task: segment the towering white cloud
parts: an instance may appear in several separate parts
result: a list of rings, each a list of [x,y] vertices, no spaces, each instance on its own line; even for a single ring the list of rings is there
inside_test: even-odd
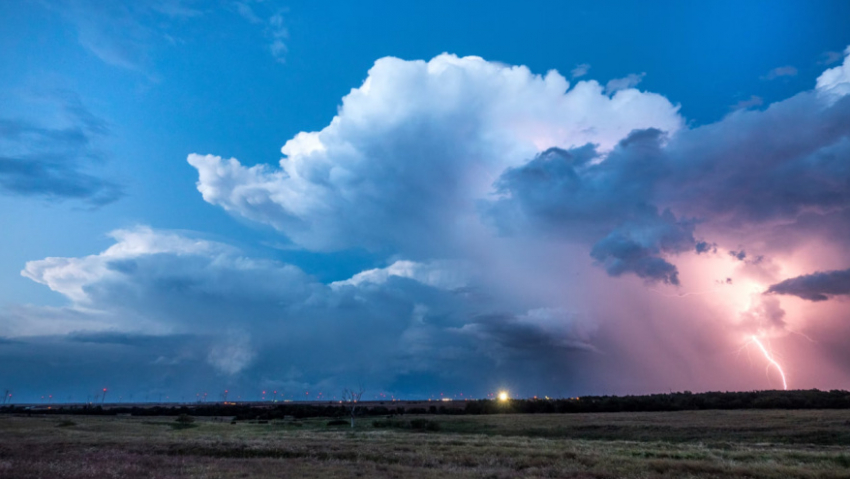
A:
[[[553,146],[568,148],[593,143],[604,153],[633,130],[653,127],[673,133],[683,125],[677,108],[662,96],[625,87],[609,97],[596,81],[582,81],[571,87],[565,78],[554,70],[543,76],[533,74],[525,67],[512,67],[475,58],[443,54],[427,62],[385,58],[377,61],[362,86],[344,97],[338,114],[321,132],[301,132],[283,146],[279,169],[263,165],[246,168],[236,160],[193,154],[187,159],[199,172],[198,188],[206,201],[253,220],[273,225],[306,249],[328,250],[359,246],[379,250],[433,254],[439,243],[452,243],[475,219],[475,202],[486,197],[494,180],[507,167],[520,165],[540,151]]]

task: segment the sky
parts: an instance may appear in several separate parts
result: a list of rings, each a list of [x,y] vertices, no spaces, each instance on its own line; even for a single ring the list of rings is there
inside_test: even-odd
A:
[[[13,0],[0,3],[0,384],[17,402],[88,401],[108,389],[108,401],[181,400],[240,398],[330,399],[361,384],[370,398],[470,398],[507,390],[517,397],[757,389],[850,389],[850,3],[839,1],[665,2],[380,2]]]

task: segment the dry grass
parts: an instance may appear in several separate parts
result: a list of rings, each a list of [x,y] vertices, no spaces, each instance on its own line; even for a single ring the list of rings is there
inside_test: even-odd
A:
[[[76,416],[70,419],[77,424],[58,427],[67,417],[0,417],[0,478],[119,478],[364,477],[443,478],[447,477],[700,478],[740,477],[761,478],[850,478],[850,411],[800,411],[788,412],[742,411],[727,412],[705,411],[676,413],[633,413],[572,415],[470,416],[430,418],[441,422],[441,433],[371,428],[369,419],[361,419],[358,430],[326,426],[327,419],[305,420],[299,428],[289,424],[232,424],[199,419],[194,428],[180,429],[171,428],[174,418],[89,417]]]

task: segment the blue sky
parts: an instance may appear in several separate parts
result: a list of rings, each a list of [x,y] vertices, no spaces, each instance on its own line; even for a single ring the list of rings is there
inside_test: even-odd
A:
[[[842,66],[850,42],[850,3],[824,1],[714,2],[424,2],[389,6],[386,2],[159,1],[145,2],[11,1],[0,4],[0,332],[10,387],[34,398],[50,387],[80,395],[105,383],[127,391],[171,391],[189,395],[229,383],[248,391],[280,386],[295,391],[365,380],[372,391],[424,396],[442,389],[482,395],[501,386],[527,393],[632,392],[668,388],[762,388],[777,386],[757,368],[727,383],[714,373],[695,372],[701,352],[710,351],[719,367],[754,312],[772,325],[757,330],[802,359],[797,374],[830,363],[824,375],[800,386],[840,387],[850,365],[828,351],[807,351],[783,331],[811,312],[787,283],[779,316],[767,303],[736,305],[734,325],[690,327],[683,332],[665,322],[680,316],[681,305],[647,298],[649,290],[693,291],[685,280],[710,270],[709,285],[737,274],[763,288],[826,270],[844,270],[849,264],[829,214],[844,214],[846,187],[823,178],[846,178],[840,99],[818,109],[806,103],[829,89],[843,92],[841,80],[820,80],[825,71]],[[69,352],[80,344],[94,345],[78,353],[99,365],[110,353],[136,369],[143,384],[130,387],[108,366],[84,373],[40,367],[39,348]],[[814,123],[788,126],[791,137],[801,128],[838,133],[799,147],[840,161],[753,159],[765,152],[798,150],[762,133],[790,118]],[[350,352],[364,357],[348,371],[294,347],[285,354],[264,343],[263,337],[334,347],[358,336],[362,345]],[[288,155],[293,165],[286,175],[277,170],[282,146],[301,132],[323,131],[337,114],[344,120],[320,139],[328,153],[315,153],[307,143],[291,144]],[[566,174],[557,162],[568,161],[592,188],[568,195],[534,178]],[[662,351],[688,365],[670,374],[645,374],[620,366],[627,358],[640,370],[655,369]],[[595,79],[600,92],[576,94],[562,106],[545,85],[573,91]],[[447,90],[450,79],[429,80],[440,67],[467,72],[454,80],[463,86]],[[681,171],[682,190],[652,171],[663,161],[669,171]],[[750,263],[726,264],[726,251],[757,251]],[[625,337],[611,332],[637,328],[643,332],[635,345],[622,345]],[[812,184],[786,186],[778,171],[811,179]],[[49,258],[77,259],[79,271],[61,270]],[[432,61],[433,71],[380,58]],[[602,306],[605,291],[620,291],[619,308]],[[223,301],[218,310],[208,311],[197,290]],[[141,249],[93,260],[113,245]],[[379,86],[361,98],[353,93],[369,77]],[[832,314],[847,312],[840,298],[820,305]],[[496,143],[493,137],[520,130],[523,141]],[[713,264],[691,265],[706,250],[719,258]],[[712,347],[695,339],[703,327],[713,330]],[[487,378],[468,381],[466,365],[475,365]],[[363,326],[350,330],[334,323],[349,316]],[[529,72],[498,83],[514,65]],[[699,303],[708,325],[717,305]],[[616,318],[637,315],[648,319],[623,326]],[[816,243],[830,259],[803,252]],[[27,368],[39,368],[39,380],[25,381]],[[191,375],[202,378],[188,387],[177,378]],[[738,145],[738,163],[722,146]],[[712,184],[705,171],[725,167]],[[688,170],[681,164],[702,162],[702,170]],[[754,232],[783,227],[768,238]],[[613,379],[600,382],[592,378],[603,371]]]

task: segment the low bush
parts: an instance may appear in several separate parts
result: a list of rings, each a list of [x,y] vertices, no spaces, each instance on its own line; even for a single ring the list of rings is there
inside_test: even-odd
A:
[[[438,422],[428,419],[418,418],[410,421],[410,428],[415,430],[436,431],[440,431],[440,425]]]
[[[382,420],[374,420],[372,423],[373,427],[378,428],[394,428],[415,430],[422,431],[440,431],[440,424],[437,422],[432,420],[421,418],[417,418],[408,421],[388,419]]]
[[[175,421],[179,424],[183,425],[187,425],[191,424],[195,422],[195,419],[191,416],[187,414],[180,414]]]
[[[183,429],[187,429],[197,427],[194,423],[195,421],[194,417],[190,416],[187,414],[180,414],[176,419],[174,423],[169,424],[172,428],[178,430]]]
[[[388,419],[379,419],[377,420],[373,420],[372,423],[373,427],[378,428],[402,428],[405,422],[403,421]]]

